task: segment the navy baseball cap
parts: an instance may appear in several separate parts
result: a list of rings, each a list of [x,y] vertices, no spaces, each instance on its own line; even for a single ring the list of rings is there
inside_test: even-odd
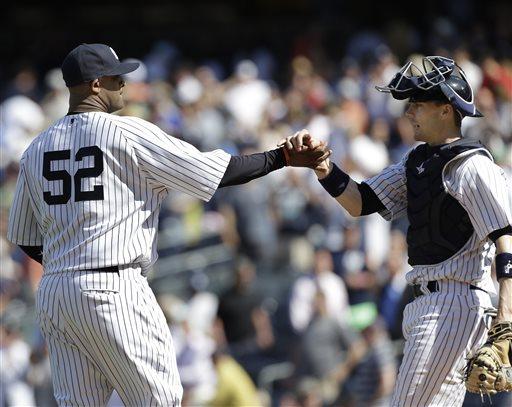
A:
[[[67,87],[71,87],[105,76],[113,76],[125,74],[136,70],[140,64],[136,62],[121,62],[113,49],[107,45],[101,44],[81,44],[72,50],[65,58],[61,66],[63,77]]]

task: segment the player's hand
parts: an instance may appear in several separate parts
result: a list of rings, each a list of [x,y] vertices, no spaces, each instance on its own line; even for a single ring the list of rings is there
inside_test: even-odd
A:
[[[315,169],[320,166],[330,156],[332,152],[324,142],[313,139],[307,130],[301,130],[293,135],[281,140],[278,145],[284,149],[287,165],[298,167],[306,167]]]
[[[287,151],[286,147],[283,147],[285,152],[286,162],[288,166],[299,167],[305,167],[315,169],[323,164],[321,163],[328,159],[332,152],[322,141],[318,144],[314,143],[313,148],[305,146],[302,146],[298,152],[296,148]]]
[[[304,129],[292,135],[280,140],[278,144],[279,147],[284,147],[289,150],[301,151],[305,149],[314,149],[320,146],[321,142],[313,139],[309,133],[309,130]]]

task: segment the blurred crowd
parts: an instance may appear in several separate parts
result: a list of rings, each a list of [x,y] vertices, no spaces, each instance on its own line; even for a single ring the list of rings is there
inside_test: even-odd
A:
[[[323,190],[312,171],[288,167],[245,185],[221,189],[208,204],[172,191],[163,205],[159,233],[172,249],[160,253],[160,262],[215,236],[230,255],[224,265],[227,277],[220,284],[209,271],[207,255],[198,269],[180,275],[158,268],[173,282],[180,280],[184,289],[177,291],[156,290],[173,335],[181,377],[185,391],[183,405],[247,406],[266,405],[293,407],[388,405],[400,361],[402,345],[401,312],[412,296],[403,278],[408,269],[405,236],[408,220],[387,223],[376,214],[359,219],[352,218]],[[139,116],[204,151],[220,148],[234,155],[274,149],[279,140],[305,127],[315,138],[326,141],[333,150],[332,160],[360,182],[400,159],[415,143],[411,126],[403,116],[405,103],[377,92],[373,86],[387,84],[402,64],[385,43],[368,43],[368,37],[355,38],[344,59],[326,74],[312,56],[296,55],[280,71],[285,80],[278,82],[276,57],[263,49],[235,60],[229,69],[212,60],[201,64],[185,61],[172,43],[157,42],[148,54],[137,59],[143,63],[138,70],[126,76],[125,108],[116,114]],[[34,295],[42,268],[5,240],[7,217],[14,190],[20,155],[37,133],[67,112],[68,93],[58,67],[42,76],[31,66],[22,68],[1,90],[0,169],[1,253],[0,310],[1,406],[29,405],[54,406],[46,347],[34,320]],[[481,140],[491,151],[494,158],[512,180],[512,60],[498,59],[490,54],[477,60],[463,47],[450,50],[438,49],[433,53],[453,57],[465,71],[475,91],[476,103],[484,119],[464,119],[463,136]],[[349,52],[367,48],[368,53]],[[410,55],[409,59],[419,59],[422,55]]]

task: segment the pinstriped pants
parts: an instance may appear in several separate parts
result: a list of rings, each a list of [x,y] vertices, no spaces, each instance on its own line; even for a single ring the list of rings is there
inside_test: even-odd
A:
[[[44,275],[38,288],[36,302],[37,318],[48,345],[55,398],[60,406],[105,406],[115,388],[126,406],[180,406],[182,391],[171,336],[163,313],[145,277],[140,274],[140,268],[122,268],[118,273],[91,271],[66,272]]]
[[[470,290],[468,284],[452,281],[439,281],[440,291],[421,296],[406,306],[403,321],[403,333],[406,340],[404,354],[392,400],[392,406],[409,407],[434,406],[445,407],[462,405],[465,395],[465,386],[463,380],[463,373],[468,355],[482,345],[486,338],[487,329],[484,309],[492,306],[489,294],[479,290]]]

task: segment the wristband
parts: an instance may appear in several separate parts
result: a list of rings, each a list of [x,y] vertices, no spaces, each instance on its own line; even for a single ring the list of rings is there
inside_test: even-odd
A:
[[[498,281],[502,278],[512,278],[512,254],[505,252],[496,255],[495,259],[495,263],[496,277]]]
[[[331,196],[335,198],[341,195],[345,190],[349,183],[350,179],[349,175],[344,172],[340,169],[334,164],[332,170],[328,176],[324,178],[319,180],[320,183],[323,187]]]

